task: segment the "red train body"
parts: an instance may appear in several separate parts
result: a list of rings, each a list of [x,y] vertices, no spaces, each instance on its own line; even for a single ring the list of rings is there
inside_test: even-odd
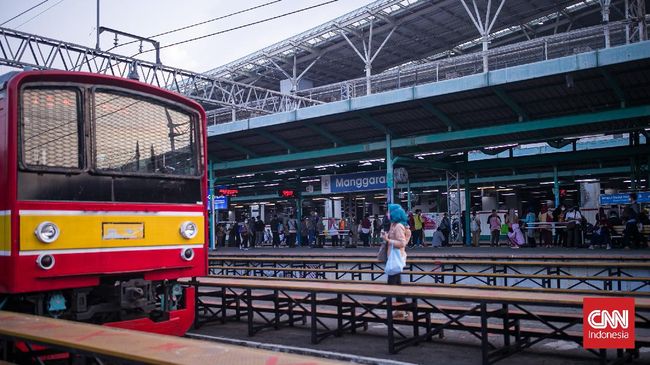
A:
[[[0,76],[0,308],[182,336],[192,323],[194,314],[194,293],[192,288],[182,287],[174,281],[179,278],[205,275],[207,267],[206,224],[206,135],[205,114],[200,105],[175,93],[130,80],[96,74],[56,71],[26,71]]]

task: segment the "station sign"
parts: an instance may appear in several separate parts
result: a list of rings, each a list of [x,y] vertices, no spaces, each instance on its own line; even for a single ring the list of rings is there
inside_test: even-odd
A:
[[[354,192],[380,190],[386,189],[387,186],[386,173],[385,169],[380,171],[376,171],[357,173],[333,175],[325,175],[321,176],[321,192],[325,194]]]
[[[600,194],[600,205],[622,205],[630,203],[629,193],[619,193],[615,194]],[[650,192],[637,192],[637,203],[650,203]]]
[[[292,198],[296,197],[296,191],[291,189],[284,189],[278,191],[278,196],[282,198]]]
[[[228,209],[228,197],[226,196],[215,196],[214,200],[215,204],[215,209],[218,210],[224,210]],[[207,210],[210,211],[212,210],[211,205],[212,201],[211,196],[212,195],[208,194],[207,205]]]
[[[239,192],[239,190],[234,188],[219,187],[217,190],[217,195],[220,196],[225,196],[230,197],[237,196]]]

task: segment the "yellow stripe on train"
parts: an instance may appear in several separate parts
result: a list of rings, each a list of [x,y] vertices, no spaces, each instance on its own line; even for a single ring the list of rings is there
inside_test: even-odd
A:
[[[0,211],[0,255],[9,255],[11,248],[11,226],[10,222],[11,217],[10,215],[10,211]]]
[[[24,215],[20,213],[20,251],[95,248],[109,248],[155,246],[187,244],[202,244],[204,240],[204,219],[202,215],[159,215],[120,215],[113,212],[109,215],[103,215],[99,212],[90,214],[69,215],[36,214]],[[37,227],[44,222],[51,222],[57,225],[60,231],[59,237],[53,243],[45,243],[40,241],[35,234]],[[189,221],[195,223],[198,229],[196,236],[190,239],[185,238],[180,234],[181,224]]]

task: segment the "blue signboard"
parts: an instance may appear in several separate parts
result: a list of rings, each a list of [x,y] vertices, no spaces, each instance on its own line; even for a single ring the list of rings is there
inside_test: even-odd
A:
[[[386,171],[371,171],[373,172],[368,172],[334,175],[325,175],[321,177],[321,192],[325,194],[334,193],[341,193],[367,191],[386,189]]]
[[[215,209],[219,210],[222,209],[227,209],[228,207],[228,197],[224,196],[216,196],[214,200],[215,204]],[[207,208],[209,212],[211,209],[211,202],[210,195],[208,195],[208,201]]]
[[[630,201],[629,197],[630,193],[619,193],[615,194],[600,194],[600,205],[619,205],[628,204]],[[637,192],[637,203],[650,203],[650,192]]]

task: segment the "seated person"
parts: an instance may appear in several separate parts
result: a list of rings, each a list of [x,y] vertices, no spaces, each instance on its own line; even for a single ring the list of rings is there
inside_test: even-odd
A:
[[[442,247],[443,244],[445,240],[445,237],[442,231],[441,231],[439,227],[434,233],[432,239],[432,244],[433,248]]]
[[[518,220],[514,220],[514,223],[509,227],[507,235],[509,240],[510,247],[516,249],[520,247],[525,244],[525,239],[523,233],[520,228]]]

